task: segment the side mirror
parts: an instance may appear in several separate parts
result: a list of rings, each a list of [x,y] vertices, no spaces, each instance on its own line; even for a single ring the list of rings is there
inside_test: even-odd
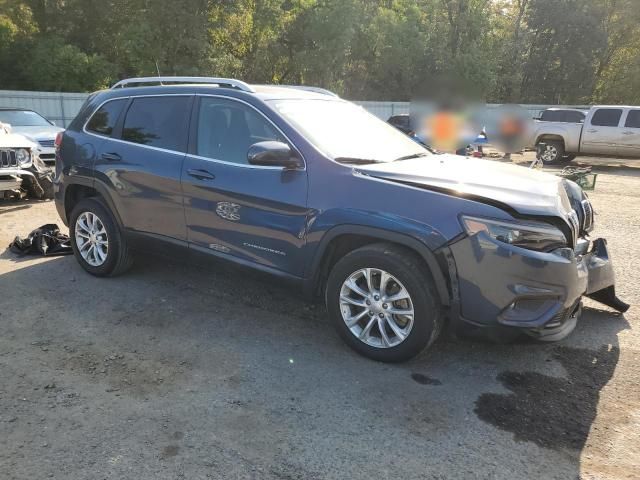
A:
[[[303,162],[291,148],[288,144],[276,141],[263,141],[252,145],[249,149],[247,155],[248,163],[252,165],[284,167],[286,169],[295,169],[303,167]]]

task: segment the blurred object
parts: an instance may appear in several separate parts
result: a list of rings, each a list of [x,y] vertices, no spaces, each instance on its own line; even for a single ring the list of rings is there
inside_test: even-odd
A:
[[[528,137],[533,125],[533,120],[527,110],[518,105],[503,105],[493,109],[487,109],[484,118],[485,129],[488,141],[498,149],[506,153],[512,153],[520,151],[525,147]]]
[[[590,166],[582,167],[567,166],[563,168],[561,172],[557,175],[575,182],[584,190],[594,190],[597,178],[597,174],[592,173],[592,169]]]
[[[412,115],[416,116],[414,122],[416,133],[426,143],[433,146],[437,150],[447,152],[455,152],[465,156],[467,147],[476,143],[486,142],[486,138],[481,135],[482,128],[480,110],[476,105],[465,105],[420,103],[414,106],[412,103]]]

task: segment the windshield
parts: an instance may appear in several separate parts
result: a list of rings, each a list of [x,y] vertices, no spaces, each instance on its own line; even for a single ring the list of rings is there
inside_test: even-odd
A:
[[[313,144],[330,158],[347,163],[359,160],[366,162],[389,162],[417,156],[431,155],[429,151],[412,139],[360,107],[351,103],[342,101],[296,99],[274,101],[276,109]]]
[[[26,110],[0,110],[0,122],[9,124],[13,126],[51,126],[51,124],[44,118],[35,112]]]

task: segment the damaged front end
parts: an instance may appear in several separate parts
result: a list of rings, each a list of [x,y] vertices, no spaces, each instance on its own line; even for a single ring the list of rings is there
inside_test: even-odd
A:
[[[26,196],[38,199],[53,199],[53,173],[39,157],[37,145],[21,136],[9,133],[4,128],[0,128],[0,197],[7,198],[22,198]]]
[[[593,229],[593,210],[583,191],[568,192],[571,208],[567,208],[568,229],[566,236],[549,224],[518,221],[510,222],[476,219],[463,219],[468,234],[448,245],[455,261],[457,281],[459,286],[459,313],[461,322],[481,327],[496,327],[509,330],[517,329],[541,341],[557,341],[569,335],[575,327],[582,310],[582,297],[586,296],[622,312],[630,307],[615,295],[615,275],[605,239],[590,240],[589,234]],[[581,195],[571,199],[573,193]],[[531,239],[525,235],[529,231]]]

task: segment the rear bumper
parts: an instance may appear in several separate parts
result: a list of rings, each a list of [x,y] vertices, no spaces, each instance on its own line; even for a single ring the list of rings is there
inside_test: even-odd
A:
[[[599,239],[592,242],[581,240],[576,249],[564,248],[547,253],[528,250],[498,242],[482,233],[471,237],[466,237],[451,245],[450,249],[455,262],[458,290],[458,316],[462,324],[471,324],[478,327],[511,327],[526,330],[536,336],[557,336],[562,333],[570,333],[580,312],[581,298],[585,295],[596,297],[614,286],[615,278],[605,239]]]

